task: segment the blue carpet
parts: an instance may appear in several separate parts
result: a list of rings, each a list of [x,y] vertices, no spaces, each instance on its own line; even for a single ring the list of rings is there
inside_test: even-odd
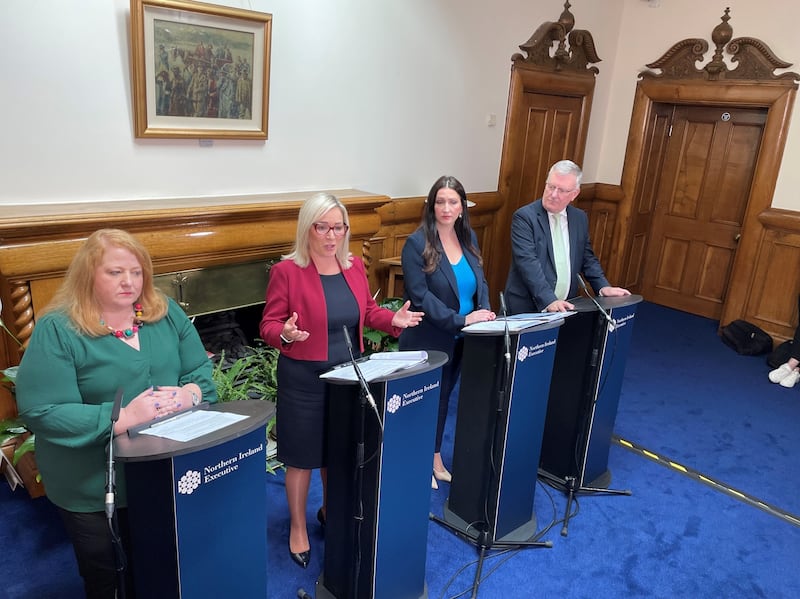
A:
[[[553,541],[554,548],[488,552],[478,596],[488,598],[560,596],[579,599],[707,597],[722,598],[792,598],[800,596],[800,528],[676,471],[613,443],[609,458],[613,488],[632,489],[633,496],[580,496],[567,538],[558,535],[566,501],[565,495],[541,484],[536,492],[535,510],[540,528],[555,525],[543,538]],[[716,322],[643,302],[638,311],[616,425],[617,435],[794,514],[799,514],[797,454],[800,450],[800,388],[787,390],[768,382],[764,357],[740,357],[718,340]],[[0,599],[55,598],[73,599],[83,596],[73,558],[55,511],[45,498],[32,500],[0,483]],[[282,474],[267,477],[269,526],[269,598],[291,599],[300,586],[312,593],[325,547],[314,515],[320,503],[320,479],[314,475],[308,508],[312,561],[308,571],[293,565],[287,553],[288,523]],[[470,596],[478,550],[433,522],[429,526],[427,581],[430,598]],[[446,464],[451,462],[456,402],[452,406],[443,448]],[[431,493],[431,511],[441,516],[449,485]]]
[[[716,334],[717,322],[644,302],[638,310],[615,429],[616,434],[674,460],[800,516],[800,495],[788,491],[797,487],[798,475],[795,459],[800,453],[800,436],[796,432],[800,419],[800,388],[788,389],[768,382],[765,356],[741,356],[722,343]]]

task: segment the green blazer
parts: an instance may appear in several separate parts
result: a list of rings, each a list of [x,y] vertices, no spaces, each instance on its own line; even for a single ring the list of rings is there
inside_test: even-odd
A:
[[[110,416],[113,400],[118,387],[124,392],[123,406],[150,386],[173,386],[194,382],[202,388],[204,400],[215,402],[217,398],[211,374],[212,366],[194,326],[179,306],[170,299],[167,315],[156,323],[146,323],[139,331],[140,351],[109,335],[96,338],[78,334],[64,313],[50,312],[38,320],[20,365],[16,382],[16,398],[21,417],[36,436],[36,460],[49,498],[59,507],[73,512],[91,512],[104,510],[105,476],[107,468],[106,450],[111,432]],[[116,476],[117,506],[126,506],[124,470],[118,463]]]

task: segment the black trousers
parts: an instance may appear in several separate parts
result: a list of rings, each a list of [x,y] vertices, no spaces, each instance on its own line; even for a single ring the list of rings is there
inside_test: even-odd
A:
[[[443,436],[448,410],[450,396],[460,376],[464,342],[464,337],[459,337],[456,341],[452,354],[447,362],[442,368],[438,414],[435,445],[435,452],[440,453],[443,440]]]
[[[69,511],[59,508],[59,512],[73,546],[80,574],[83,579],[87,599],[116,599],[119,577],[116,552],[108,520],[104,512],[81,513]],[[125,599],[135,599],[130,564],[130,538],[127,514],[127,508],[117,509],[116,524],[124,553]]]

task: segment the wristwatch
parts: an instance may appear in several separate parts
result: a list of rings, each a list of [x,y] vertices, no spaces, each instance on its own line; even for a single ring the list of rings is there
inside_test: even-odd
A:
[[[190,391],[192,399],[192,405],[195,406],[199,405],[201,403],[201,399],[199,395],[193,391]]]

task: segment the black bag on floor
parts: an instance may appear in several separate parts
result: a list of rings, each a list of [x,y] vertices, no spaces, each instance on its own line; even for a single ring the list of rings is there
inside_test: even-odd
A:
[[[720,333],[723,342],[741,355],[761,355],[771,352],[773,348],[773,340],[769,334],[757,326],[744,320],[738,319],[721,328]]]
[[[767,364],[774,369],[779,367],[790,359],[793,342],[793,340],[787,340],[778,345],[774,350],[767,358]]]

